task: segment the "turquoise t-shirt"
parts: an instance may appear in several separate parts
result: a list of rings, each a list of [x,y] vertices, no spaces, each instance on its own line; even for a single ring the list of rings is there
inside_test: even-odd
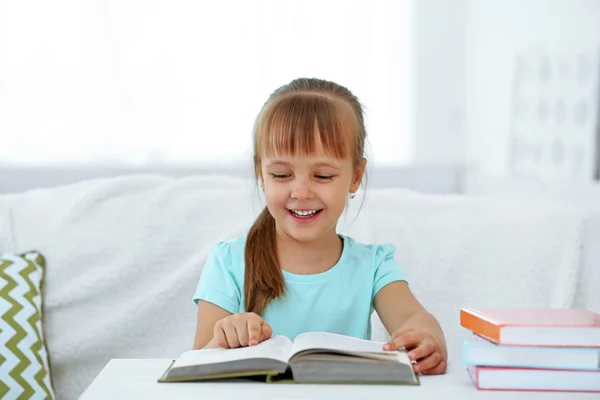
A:
[[[292,340],[301,333],[318,331],[336,333],[366,339],[371,338],[371,327],[370,318],[374,308],[373,304],[375,296],[381,288],[394,281],[405,280],[404,274],[394,258],[395,248],[392,244],[379,245],[358,243],[348,236],[339,235],[343,240],[343,248],[341,256],[336,265],[321,274],[300,275],[282,271],[285,281],[284,295],[280,298],[270,301],[261,315],[273,330],[273,334],[286,336]],[[193,300],[196,304],[200,299],[214,304],[234,314],[245,311],[244,288],[244,258],[245,236],[228,241],[220,242],[215,245],[203,269]]]

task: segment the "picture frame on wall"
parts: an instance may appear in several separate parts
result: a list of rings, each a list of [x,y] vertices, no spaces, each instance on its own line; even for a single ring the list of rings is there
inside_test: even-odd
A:
[[[587,182],[600,180],[600,44],[586,48],[567,43],[562,46],[553,43],[552,49],[542,46],[531,49],[520,49],[514,57],[511,97],[509,165],[511,176],[542,181],[574,181]]]

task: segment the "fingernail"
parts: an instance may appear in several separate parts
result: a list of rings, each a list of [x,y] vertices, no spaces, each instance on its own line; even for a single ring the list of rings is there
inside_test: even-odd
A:
[[[385,344],[383,347],[384,350],[388,350],[390,349],[390,345],[389,344]]]
[[[249,345],[249,346],[253,346],[257,344],[257,341],[255,340],[250,340]]]
[[[416,372],[420,371],[420,367],[417,363],[414,368]]]
[[[416,359],[415,358],[415,354],[411,352],[411,353],[408,354],[409,358],[412,360]]]

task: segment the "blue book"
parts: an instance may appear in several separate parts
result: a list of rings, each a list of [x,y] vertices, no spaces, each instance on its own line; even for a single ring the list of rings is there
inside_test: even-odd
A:
[[[558,369],[579,370],[600,370],[600,348],[549,347],[501,345],[491,342],[480,336],[474,334],[463,343],[462,356],[462,363],[467,366],[487,366],[517,368]]]

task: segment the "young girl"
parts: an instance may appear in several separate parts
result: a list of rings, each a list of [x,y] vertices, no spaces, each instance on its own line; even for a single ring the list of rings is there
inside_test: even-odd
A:
[[[395,248],[391,245],[362,244],[336,232],[336,226],[348,200],[353,198],[361,183],[365,169],[364,147],[366,137],[361,104],[349,90],[332,82],[315,79],[297,79],[275,91],[264,105],[257,118],[254,129],[254,170],[266,198],[266,206],[245,236],[216,244],[204,268],[194,298],[198,306],[198,321],[194,348],[253,346],[275,335],[284,335],[293,340],[300,332],[323,331],[369,339],[371,334],[370,317],[375,309],[392,338],[383,348],[390,350],[406,347],[418,373],[431,374],[445,373],[447,352],[443,333],[436,319],[423,308],[411,292],[401,269],[394,259]]]

